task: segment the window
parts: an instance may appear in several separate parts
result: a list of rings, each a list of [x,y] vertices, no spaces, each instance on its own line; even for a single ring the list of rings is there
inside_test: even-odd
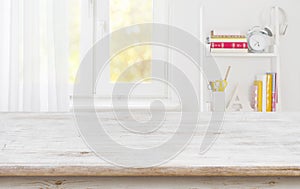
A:
[[[149,77],[151,77],[151,65],[152,51],[152,47],[148,45],[133,47],[121,53],[112,59],[110,63],[110,80],[115,83],[122,73],[132,64],[139,61],[146,61],[137,67],[137,69],[132,70],[127,74],[119,79],[119,81],[126,82],[132,82]],[[141,23],[153,23],[153,0],[110,0],[109,20],[110,30],[112,32],[127,26],[133,25]],[[114,43],[118,43],[117,39],[112,41],[111,45],[114,46]]]
[[[93,32],[94,39],[92,40],[95,42],[104,36],[121,28],[138,24],[158,22],[168,24],[168,15],[167,0],[100,0],[96,2],[94,11]],[[147,78],[149,78],[154,71],[159,72],[167,78],[167,68],[163,65],[153,67],[150,60],[154,57],[159,57],[162,59],[166,59],[168,55],[168,50],[166,49],[158,50],[158,48],[151,45],[142,45],[128,48],[114,57],[110,62],[109,67],[107,67],[96,83],[96,95],[102,97],[110,97],[115,83],[121,74],[131,65],[137,62],[144,62],[136,66],[120,78],[118,81],[125,83],[135,82]],[[157,81],[148,80],[137,86],[131,96],[135,98],[168,98],[168,90],[166,85]],[[109,46],[113,47],[115,43],[118,43],[118,40],[112,39]],[[127,94],[116,94],[121,98]],[[94,73],[95,77],[99,74],[98,73]],[[94,60],[95,64],[98,60]]]
[[[69,50],[69,61],[70,65],[69,66],[69,83],[72,84],[74,83],[78,68],[80,64],[80,26],[81,22],[80,15],[80,0],[69,0]]]
[[[135,106],[136,104],[142,108],[146,108],[154,99],[163,100],[167,108],[179,108],[180,100],[178,95],[173,87],[175,83],[181,85],[181,81],[172,74],[172,69],[164,64],[158,65],[153,63],[151,59],[159,59],[173,64],[187,73],[191,72],[190,76],[194,78],[193,84],[198,92],[199,81],[200,76],[195,68],[187,66],[189,60],[183,55],[179,55],[173,50],[166,48],[148,44],[143,46],[135,46],[124,50],[112,59],[101,74],[96,73],[99,65],[97,64],[100,53],[93,51],[93,56],[88,58],[95,64],[86,69],[88,73],[92,73],[87,78],[97,82],[85,82],[92,85],[86,87],[94,95],[95,105],[99,102],[99,106],[111,108],[111,102],[112,96],[116,97],[121,100],[128,98],[128,94],[120,92],[113,94],[113,90],[116,85],[117,79],[127,67],[136,62],[146,60],[145,62],[121,79],[122,86],[130,85],[138,80],[152,76],[157,74],[162,76],[167,81],[171,84],[169,86],[159,81],[152,79],[137,84],[129,97],[129,105]],[[81,5],[81,15],[82,19],[81,28],[81,55],[85,55],[93,45],[104,37],[109,36],[110,33],[120,28],[136,24],[149,23],[158,23],[175,25],[173,16],[172,12],[171,1],[167,0],[99,0],[95,1],[80,1],[86,3]],[[172,40],[172,34],[166,32],[166,40]],[[109,44],[108,49],[119,41],[112,40]]]

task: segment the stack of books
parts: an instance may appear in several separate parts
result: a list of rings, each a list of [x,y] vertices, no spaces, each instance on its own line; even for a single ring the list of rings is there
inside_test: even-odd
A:
[[[248,44],[246,36],[241,34],[240,32],[228,31],[220,31],[212,30],[209,38],[210,48],[210,52],[213,53],[248,53]]]
[[[251,98],[252,100],[251,104],[255,111],[260,112],[276,112],[276,106],[278,102],[278,92],[277,77],[277,73],[270,72],[272,73],[261,74],[256,76],[256,79],[252,88]]]

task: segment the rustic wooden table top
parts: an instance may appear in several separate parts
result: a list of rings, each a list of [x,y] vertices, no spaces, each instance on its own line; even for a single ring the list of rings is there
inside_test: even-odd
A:
[[[209,114],[202,114],[200,126],[192,140],[182,153],[163,165],[149,168],[127,168],[115,166],[104,161],[92,152],[83,141],[75,125],[73,114],[43,114],[21,113],[1,113],[0,118],[0,176],[300,176],[300,113],[229,113],[225,114],[223,126],[220,131],[208,133],[212,135],[216,135],[217,139],[210,149],[204,154],[199,153],[201,143],[207,129]],[[105,125],[108,133],[122,133],[122,135],[116,135],[115,140],[126,145],[136,147],[149,144],[140,138],[145,136],[136,136],[124,135],[114,119],[109,113],[101,113],[102,118],[106,118]],[[149,145],[158,145],[171,134],[172,127],[179,115],[175,113],[169,113],[166,120],[171,128],[162,128],[150,141]]]

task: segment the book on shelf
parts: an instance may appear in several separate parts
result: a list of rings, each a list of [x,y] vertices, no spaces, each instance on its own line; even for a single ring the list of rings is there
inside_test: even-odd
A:
[[[241,32],[239,31],[231,31],[227,30],[229,31],[223,30],[212,30],[211,33],[211,38],[245,38],[245,35],[241,35]]]
[[[257,98],[256,96],[257,100],[257,110],[258,112],[262,112],[262,106],[263,98],[262,100],[263,96],[262,98],[263,94],[263,82],[261,80],[258,80],[254,81],[254,86],[257,86],[257,94],[256,92]]]
[[[248,48],[248,43],[246,42],[211,42],[210,47],[213,48],[228,48],[239,49],[243,49]]]
[[[251,106],[254,111],[258,111],[258,103],[259,105],[258,98],[258,87],[257,85],[253,85],[251,88]]]
[[[277,73],[272,73],[273,78],[272,83],[272,111],[275,112],[276,112],[276,104],[278,103],[277,92],[277,81],[276,83],[277,79]]]
[[[276,110],[276,104],[278,103],[277,98],[278,94],[277,85],[277,73],[267,73],[265,74],[261,74],[257,75],[253,85],[258,87],[257,88],[257,107],[256,111],[261,112],[275,112]]]
[[[241,35],[241,32],[237,30],[229,30],[217,29],[213,29],[215,30],[211,30],[211,35]]]
[[[212,53],[248,53],[248,49],[242,49],[244,48],[239,49],[229,48],[211,48],[210,51]]]
[[[266,99],[267,87],[266,83],[267,79],[266,74],[261,74],[256,76],[256,81],[260,81],[262,84],[261,100],[262,100],[261,110],[262,112],[266,112]]]
[[[225,38],[212,38],[210,36],[208,40],[210,43],[215,42],[234,42],[238,43],[236,42],[244,43],[248,43],[247,40],[247,38],[229,38],[231,37]]]
[[[266,74],[267,76],[267,91],[266,96],[267,102],[266,107],[267,105],[266,112],[272,112],[272,91],[273,87],[272,78],[273,78],[272,73],[268,73]]]
[[[248,53],[248,44],[246,36],[240,34],[242,33],[235,31],[220,31],[212,30],[211,33],[210,38],[209,36],[208,40],[210,44],[210,52],[213,53]]]

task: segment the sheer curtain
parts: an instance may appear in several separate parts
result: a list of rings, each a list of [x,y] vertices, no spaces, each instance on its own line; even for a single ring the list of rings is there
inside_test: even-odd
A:
[[[46,111],[51,112],[57,111],[61,112],[69,110],[68,87],[68,5],[68,0],[1,0],[0,3],[0,111],[17,112],[15,111],[36,112]]]

